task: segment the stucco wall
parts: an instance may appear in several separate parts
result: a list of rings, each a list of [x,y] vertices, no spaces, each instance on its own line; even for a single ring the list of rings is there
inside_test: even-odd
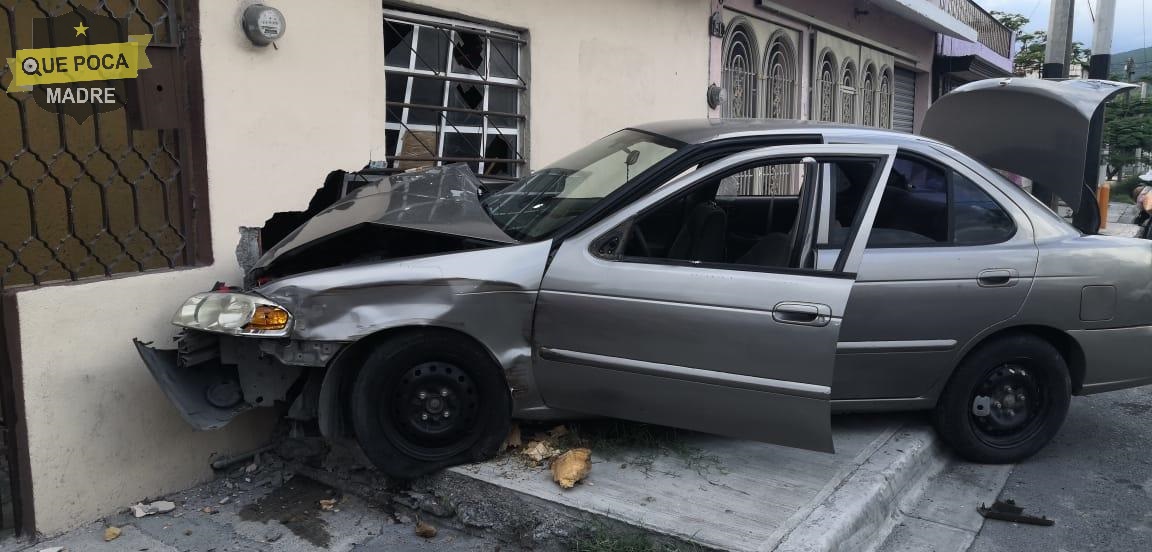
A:
[[[287,15],[287,32],[278,50],[253,48],[238,30],[239,1],[201,1],[208,171],[215,266],[132,276],[91,283],[46,287],[17,294],[36,525],[45,534],[60,531],[125,507],[140,498],[183,488],[210,476],[209,461],[213,454],[248,449],[267,437],[269,416],[245,416],[221,432],[197,432],[188,427],[166,400],[138,358],[130,340],[134,335],[164,345],[173,333],[168,321],[179,300],[220,280],[237,281],[239,273],[234,256],[238,225],[260,226],[273,211],[302,208],[330,169],[362,167],[370,149],[383,143],[383,73],[372,68],[383,67],[382,23],[379,0],[343,1],[336,10],[333,5],[307,0],[277,0],[274,4]]]
[[[567,0],[426,0],[420,6],[503,25],[528,29],[530,68],[530,163],[537,168],[621,127],[654,120],[707,116],[707,101],[709,41],[707,30],[710,0],[586,0],[578,2]]]
[[[220,432],[195,432],[182,421],[147,373],[129,341],[134,335],[164,345],[174,332],[167,321],[180,300],[218,280],[236,282],[240,274],[234,256],[238,226],[260,226],[273,211],[302,209],[330,169],[362,167],[372,151],[383,151],[384,93],[382,22],[379,0],[349,0],[336,4],[299,0],[278,0],[273,4],[287,16],[287,33],[277,49],[252,47],[238,30],[241,1],[200,1],[210,206],[215,266],[130,276],[89,283],[46,287],[18,293],[20,337],[37,529],[54,533],[123,508],[142,498],[182,488],[211,476],[208,464],[213,454],[242,450],[260,444],[273,420],[269,416],[245,416]],[[530,61],[530,155],[535,168],[627,124],[659,119],[705,116],[709,50],[707,32],[708,0],[565,1],[433,0],[425,5],[528,30]]]

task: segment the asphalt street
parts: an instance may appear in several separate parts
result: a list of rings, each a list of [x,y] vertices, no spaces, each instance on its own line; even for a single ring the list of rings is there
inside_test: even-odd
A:
[[[1000,500],[1013,499],[1029,514],[1043,515],[1056,521],[1053,527],[1042,527],[987,520],[970,550],[974,552],[1025,551],[1081,551],[1085,550],[1138,551],[1152,550],[1152,386],[1073,399],[1064,427],[1052,443],[1034,457],[1015,467],[1000,496]]]

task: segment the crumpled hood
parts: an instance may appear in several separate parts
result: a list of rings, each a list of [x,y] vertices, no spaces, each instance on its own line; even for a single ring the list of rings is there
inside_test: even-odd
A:
[[[1024,176],[1047,187],[1076,211],[1096,208],[1091,194],[1085,192],[1085,185],[1098,179],[1099,153],[1105,103],[1119,92],[1136,87],[1130,84],[1109,81],[1076,79],[1057,81],[1028,78],[1003,78],[982,80],[966,84],[943,96],[929,107],[920,134],[949,144],[992,167]]]
[[[471,238],[499,243],[517,243],[495,224],[484,210],[479,198],[481,183],[465,164],[455,164],[385,177],[364,175],[362,185],[310,219],[265,253],[255,264],[254,268],[265,268],[283,255],[314,242],[365,224],[375,224]]]

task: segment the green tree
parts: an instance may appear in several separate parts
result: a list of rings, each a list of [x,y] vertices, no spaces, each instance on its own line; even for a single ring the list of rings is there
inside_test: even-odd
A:
[[[1026,25],[1030,22],[1030,19],[1020,14],[997,11],[994,10],[990,12],[992,16],[998,20],[1003,25],[1015,33],[1017,33]]]
[[[1149,164],[1152,159],[1152,100],[1133,97],[1121,97],[1109,103],[1106,108],[1103,134],[1104,152],[1103,159],[1106,164],[1106,174],[1108,179],[1123,177],[1124,168],[1138,164]]]

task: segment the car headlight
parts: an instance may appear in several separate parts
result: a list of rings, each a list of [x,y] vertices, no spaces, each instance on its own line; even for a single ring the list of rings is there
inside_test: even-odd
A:
[[[235,335],[244,335],[274,337],[282,337],[288,335],[292,318],[290,313],[282,307],[264,298],[250,294],[223,292],[200,293],[191,297],[177,310],[172,319],[174,325],[192,329]]]

